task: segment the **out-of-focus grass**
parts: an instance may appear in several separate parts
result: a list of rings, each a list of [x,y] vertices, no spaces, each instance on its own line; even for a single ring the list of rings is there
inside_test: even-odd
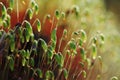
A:
[[[119,68],[120,66],[119,61],[120,63],[120,57],[119,59],[120,55],[119,52],[120,54],[120,35],[119,35],[120,33],[117,27],[115,26],[119,26],[115,24],[114,20],[114,16],[112,16],[107,19],[105,29],[103,30],[106,37],[105,45],[103,46],[105,46],[104,50],[104,54],[102,54],[103,58],[103,76],[104,80],[106,80],[110,79],[110,77],[115,75],[119,77],[120,80],[120,72]],[[110,14],[108,13],[107,13],[108,15]]]

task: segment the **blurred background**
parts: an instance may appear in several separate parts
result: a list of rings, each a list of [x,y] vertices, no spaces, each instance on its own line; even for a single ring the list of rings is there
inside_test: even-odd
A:
[[[105,37],[105,41],[104,48],[101,50],[103,50],[101,54],[100,55],[102,56],[103,60],[102,76],[102,80],[110,80],[112,76],[117,76],[118,78],[118,80],[120,80],[120,68],[119,70],[120,66],[120,0],[74,0],[76,1],[75,3],[80,6],[81,11],[83,11],[87,10],[88,15],[89,13],[89,18],[91,18],[90,21],[86,21],[87,26],[92,28],[91,32],[92,31],[100,31],[104,33]],[[86,16],[85,19],[88,19]],[[91,24],[88,24],[89,23]]]
[[[117,76],[118,78],[118,80],[120,80],[120,47],[120,0],[68,0],[70,1],[64,0],[57,0],[61,2],[62,2],[60,6],[59,4],[59,8],[64,10],[67,9],[71,8],[71,5],[75,5],[79,6],[80,14],[79,13],[80,18],[75,19],[70,17],[71,24],[73,24],[76,29],[81,28],[85,29],[88,34],[88,35],[92,35],[96,32],[98,31],[102,32],[105,36],[105,43],[102,49],[103,50],[99,52],[99,55],[101,55],[103,59],[102,76],[101,80],[110,80],[112,76]],[[71,20],[72,19],[72,22]]]

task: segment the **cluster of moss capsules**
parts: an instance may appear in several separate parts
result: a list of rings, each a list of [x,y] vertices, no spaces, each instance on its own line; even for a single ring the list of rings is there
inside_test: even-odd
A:
[[[92,74],[92,70],[96,60],[102,65],[100,56],[97,56],[97,46],[99,46],[104,43],[104,38],[103,34],[99,33],[98,33],[90,39],[88,41],[86,32],[82,29],[71,33],[69,40],[66,38],[69,37],[68,30],[70,29],[64,29],[61,34],[63,35],[59,38],[57,35],[58,28],[58,24],[57,24],[51,29],[50,40],[48,41],[44,40],[44,38],[37,35],[39,34],[34,34],[37,32],[40,32],[42,27],[40,20],[37,17],[34,21],[32,25],[30,21],[33,17],[34,12],[35,13],[37,14],[39,8],[35,1],[31,1],[31,8],[27,9],[25,16],[25,19],[20,23],[16,23],[14,29],[11,25],[11,16],[9,15],[9,11],[13,12],[12,11],[12,9],[14,4],[14,0],[10,0],[8,9],[5,6],[1,1],[0,4],[1,11],[0,16],[0,80],[45,80],[81,80],[79,79],[86,80],[91,80],[89,79]],[[61,12],[57,10],[55,12],[55,16],[57,20],[62,19],[60,18],[65,19],[65,15],[69,14],[67,13]],[[78,11],[77,7],[73,7],[75,8],[70,12],[75,12],[76,15],[78,15]],[[34,33],[33,27],[34,26],[38,30]],[[46,19],[50,19],[50,15],[46,15]],[[100,71],[98,75],[97,73],[98,79],[100,75]],[[59,39],[59,43],[57,42],[58,40]],[[84,46],[87,45],[89,46]]]

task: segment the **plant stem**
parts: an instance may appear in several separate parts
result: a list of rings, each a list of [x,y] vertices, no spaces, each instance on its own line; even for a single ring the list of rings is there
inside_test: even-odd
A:
[[[5,66],[2,73],[2,77],[1,80],[5,80],[6,72],[8,64],[8,59],[5,63]]]

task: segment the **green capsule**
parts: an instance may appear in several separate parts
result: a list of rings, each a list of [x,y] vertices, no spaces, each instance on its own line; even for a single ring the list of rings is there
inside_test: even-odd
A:
[[[9,35],[10,41],[10,49],[12,53],[15,49],[15,36],[11,34]]]
[[[64,29],[63,34],[66,35],[67,35],[67,29]]]
[[[101,43],[104,44],[105,38],[104,40],[104,36],[105,35],[101,34],[100,33]]]
[[[14,61],[13,57],[10,56],[9,61],[9,66],[11,71],[15,70],[14,69]]]
[[[31,6],[34,11],[34,8],[36,4],[34,0],[31,1]]]
[[[97,55],[97,48],[95,44],[92,44],[92,55],[93,59],[96,59]]]
[[[3,23],[4,28],[7,28],[8,26],[6,21],[1,22]]]
[[[64,21],[65,19],[65,15],[66,17],[65,12],[61,12],[61,16]]]
[[[47,57],[50,59],[54,58],[53,57],[53,51],[49,49],[48,49],[47,53]]]
[[[75,50],[76,50],[76,44],[75,40],[71,40],[69,43],[69,45],[70,49]]]
[[[114,76],[110,79],[113,80],[119,80],[118,77]]]
[[[28,49],[25,54],[27,55],[25,56],[27,60],[28,59],[30,58],[30,51]]]
[[[25,32],[25,36],[26,42],[29,42],[30,40],[30,34],[28,30],[26,28]]]
[[[35,49],[38,47],[38,42],[39,41],[35,40],[33,42],[32,48]]]
[[[56,17],[59,21],[60,16],[60,12],[57,10],[56,9],[55,14]]]
[[[86,56],[84,48],[81,48],[81,53],[83,61],[84,60],[86,59]]]
[[[41,69],[37,68],[35,72],[36,72],[39,77],[39,78],[43,78],[43,74]]]
[[[54,29],[51,34],[51,40],[56,42],[57,38],[56,33],[56,29]]]
[[[45,74],[45,79],[48,80],[54,80],[54,73],[53,72],[48,70]]]
[[[31,36],[33,33],[31,24],[27,21],[24,22],[26,22],[25,26]]]
[[[63,67],[64,63],[64,58],[62,54],[60,53],[56,54],[55,55],[55,59],[59,66],[62,67]]]
[[[83,30],[81,30],[81,40],[84,42],[86,42],[87,38],[86,32]]]
[[[37,15],[39,11],[39,7],[36,3],[35,5],[35,12]]]
[[[27,42],[29,42],[31,36],[33,36],[33,33],[31,24],[27,21],[25,21],[25,37]]]
[[[2,16],[7,14],[7,11],[5,6],[1,1],[0,4],[2,7]]]
[[[41,30],[41,23],[39,19],[36,20],[37,25],[37,29],[39,33]]]
[[[9,0],[9,5],[12,10],[14,6],[14,0]]]
[[[80,11],[79,12],[79,7],[75,5],[73,8],[74,12],[75,12],[76,16],[78,16]]]
[[[87,74],[85,70],[83,70],[82,73],[83,73],[83,77],[86,78],[87,76]]]
[[[34,67],[35,61],[34,63],[34,58],[30,58],[30,62],[29,63],[31,67]]]
[[[20,53],[22,57],[22,58],[26,58],[26,51],[25,50],[21,50]]]
[[[41,41],[41,45],[44,51],[47,52],[48,48],[47,44],[44,40],[40,38],[39,40]]]
[[[23,58],[22,61],[22,66],[25,66],[27,62],[25,58]]]
[[[83,42],[81,38],[80,37],[79,42],[80,48],[83,44]]]
[[[32,9],[28,9],[27,12],[29,19],[32,19],[33,15],[33,10]]]
[[[63,72],[63,74],[66,80],[68,79],[68,72],[64,67]]]

